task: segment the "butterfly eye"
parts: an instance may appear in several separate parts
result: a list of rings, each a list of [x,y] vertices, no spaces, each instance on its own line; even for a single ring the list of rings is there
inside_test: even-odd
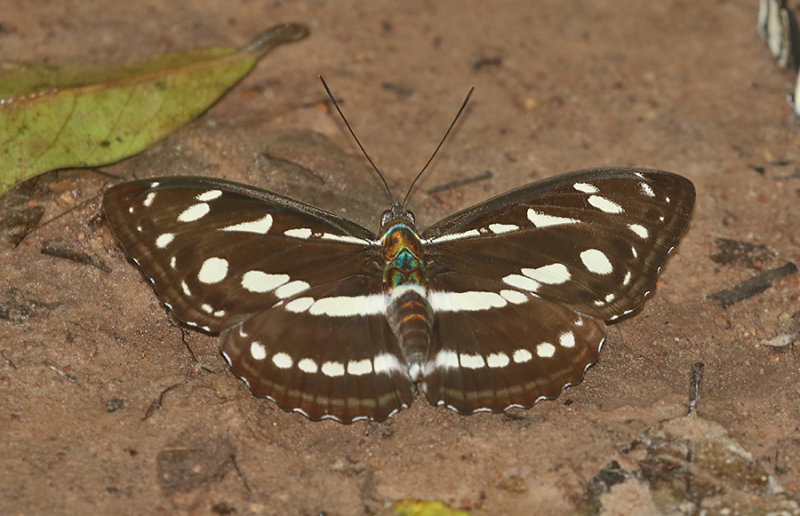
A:
[[[392,212],[391,210],[388,210],[384,211],[381,217],[381,226],[386,226],[392,219]]]

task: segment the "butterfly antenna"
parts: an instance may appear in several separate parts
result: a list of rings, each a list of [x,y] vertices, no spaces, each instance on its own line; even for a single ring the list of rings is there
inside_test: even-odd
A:
[[[323,77],[319,74],[318,76],[329,98],[352,136],[357,144],[377,175],[384,187],[390,203],[394,202],[393,196],[386,180],[369,155],[357,137],[337,102]]]
[[[402,206],[405,206],[417,182],[433,160],[445,141],[466,107],[475,88],[473,85],[468,92],[462,104],[450,125],[442,138],[428,160],[412,182],[402,202]]]

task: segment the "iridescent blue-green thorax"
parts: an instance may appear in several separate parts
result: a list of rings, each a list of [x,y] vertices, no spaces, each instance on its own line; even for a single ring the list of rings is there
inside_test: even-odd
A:
[[[391,288],[403,285],[424,285],[425,283],[422,261],[422,248],[420,240],[412,223],[408,219],[401,218],[390,221],[382,237],[382,254],[385,260],[385,266],[383,274],[383,280],[385,287]]]

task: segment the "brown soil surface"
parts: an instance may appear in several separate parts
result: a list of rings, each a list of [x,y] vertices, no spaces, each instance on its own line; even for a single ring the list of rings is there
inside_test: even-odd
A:
[[[734,493],[747,492],[753,508],[772,503],[779,483],[786,498],[800,498],[800,290],[797,273],[774,281],[766,290],[725,308],[708,296],[791,261],[800,265],[800,127],[785,100],[795,74],[780,71],[755,30],[755,0],[627,2],[621,0],[508,2],[282,2],[197,0],[183,5],[147,1],[119,4],[6,0],[0,15],[0,47],[4,59],[96,62],[140,59],[166,51],[221,44],[242,44],[276,22],[297,21],[311,26],[310,39],[276,50],[209,112],[138,156],[97,172],[76,170],[48,173],[0,199],[0,217],[21,205],[45,208],[43,220],[17,247],[4,239],[0,248],[0,509],[2,514],[352,514],[385,512],[402,499],[431,499],[480,514],[634,513],[665,512],[650,468],[686,473],[695,455],[682,456],[686,464],[661,468],[652,453],[660,423],[687,414],[690,370],[697,361],[705,363],[697,416],[721,426],[770,488],[728,482],[725,471],[708,467],[720,487],[700,492],[682,483],[683,508],[741,503]],[[326,109],[317,73],[328,79],[361,139],[397,193],[403,192],[436,144],[470,85],[477,86],[470,107],[411,203],[422,225],[518,185],[569,170],[606,165],[633,165],[674,171],[691,178],[698,191],[692,226],[662,274],[658,291],[639,315],[612,327],[599,361],[580,384],[558,398],[512,414],[461,416],[420,399],[385,424],[313,422],[256,398],[226,368],[214,338],[174,325],[135,266],[127,262],[98,211],[102,191],[123,179],[171,174],[214,175],[259,186],[342,213],[372,228],[386,201],[338,119]],[[111,271],[40,253],[44,243],[53,241],[101,260]],[[488,171],[493,177],[430,196],[425,189]],[[722,238],[763,246],[719,256]],[[613,481],[614,460],[626,481]]]

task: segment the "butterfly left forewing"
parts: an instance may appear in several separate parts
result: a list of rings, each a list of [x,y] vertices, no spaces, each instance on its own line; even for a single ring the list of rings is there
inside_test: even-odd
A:
[[[189,177],[169,177],[130,182],[112,188],[105,194],[103,205],[105,216],[129,257],[134,260],[153,284],[156,293],[180,321],[207,331],[217,332],[257,313],[319,281],[320,276],[331,275],[342,277],[361,273],[371,267],[374,250],[374,235],[358,225],[304,204],[252,187],[213,178]]]

